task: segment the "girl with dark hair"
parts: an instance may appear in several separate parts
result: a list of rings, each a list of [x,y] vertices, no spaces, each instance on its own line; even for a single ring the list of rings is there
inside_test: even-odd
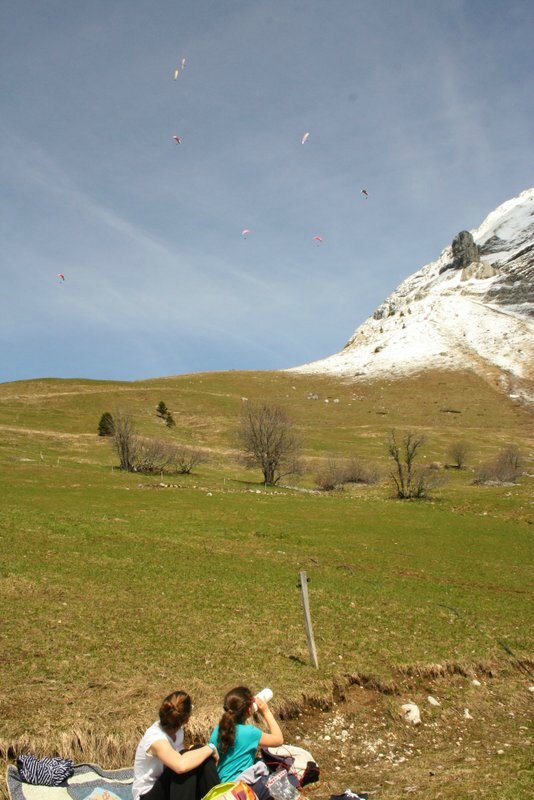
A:
[[[254,697],[247,687],[240,686],[233,689],[226,694],[223,705],[224,711],[219,723],[212,732],[209,744],[217,747],[220,756],[217,768],[221,782],[232,781],[243,772],[254,764],[258,747],[273,747],[283,744],[283,734],[268,705],[260,696]],[[251,724],[246,724],[253,711],[254,702],[266,722],[269,732],[265,732]]]
[[[189,750],[183,750],[184,736],[183,726],[190,718],[192,706],[190,696],[182,691],[175,691],[163,700],[159,712],[159,720],[149,727],[143,736],[136,750],[134,766],[134,779],[132,788],[133,800],[200,800],[211,788],[219,783],[216,767],[218,756],[216,745],[210,744]]]

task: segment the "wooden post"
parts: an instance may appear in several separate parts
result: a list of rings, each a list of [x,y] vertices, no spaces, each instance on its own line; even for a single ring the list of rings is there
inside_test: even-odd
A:
[[[314,668],[318,669],[318,662],[316,649],[314,640],[308,594],[308,579],[305,571],[301,571],[299,574],[299,580],[298,587],[301,591],[301,597],[304,614],[306,634],[309,652],[311,661]]]

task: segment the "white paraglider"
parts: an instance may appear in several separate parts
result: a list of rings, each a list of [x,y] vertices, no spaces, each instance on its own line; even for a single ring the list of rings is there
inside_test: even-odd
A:
[[[301,142],[303,144],[305,144],[308,139],[311,133],[307,132],[303,135]]]

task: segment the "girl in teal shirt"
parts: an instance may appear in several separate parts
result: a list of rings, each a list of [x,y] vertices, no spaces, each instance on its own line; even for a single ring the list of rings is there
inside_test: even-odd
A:
[[[266,702],[259,697],[255,698],[247,687],[240,686],[233,689],[226,694],[223,705],[224,711],[220,721],[211,734],[210,743],[216,746],[220,757],[217,767],[221,782],[233,781],[243,772],[255,763],[258,747],[273,747],[283,744],[283,734]],[[269,730],[268,734],[251,724],[246,724],[253,711],[254,702],[263,717]]]

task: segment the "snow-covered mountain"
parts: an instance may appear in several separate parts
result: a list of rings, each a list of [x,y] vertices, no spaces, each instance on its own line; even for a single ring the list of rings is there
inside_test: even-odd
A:
[[[522,386],[521,394],[529,395],[525,385],[534,379],[534,187],[501,205],[475,230],[461,232],[442,252],[440,257],[406,279],[353,334],[341,352],[321,360],[293,368],[297,372],[332,374],[349,377],[399,376],[428,369],[470,369],[499,380],[511,392]]]

